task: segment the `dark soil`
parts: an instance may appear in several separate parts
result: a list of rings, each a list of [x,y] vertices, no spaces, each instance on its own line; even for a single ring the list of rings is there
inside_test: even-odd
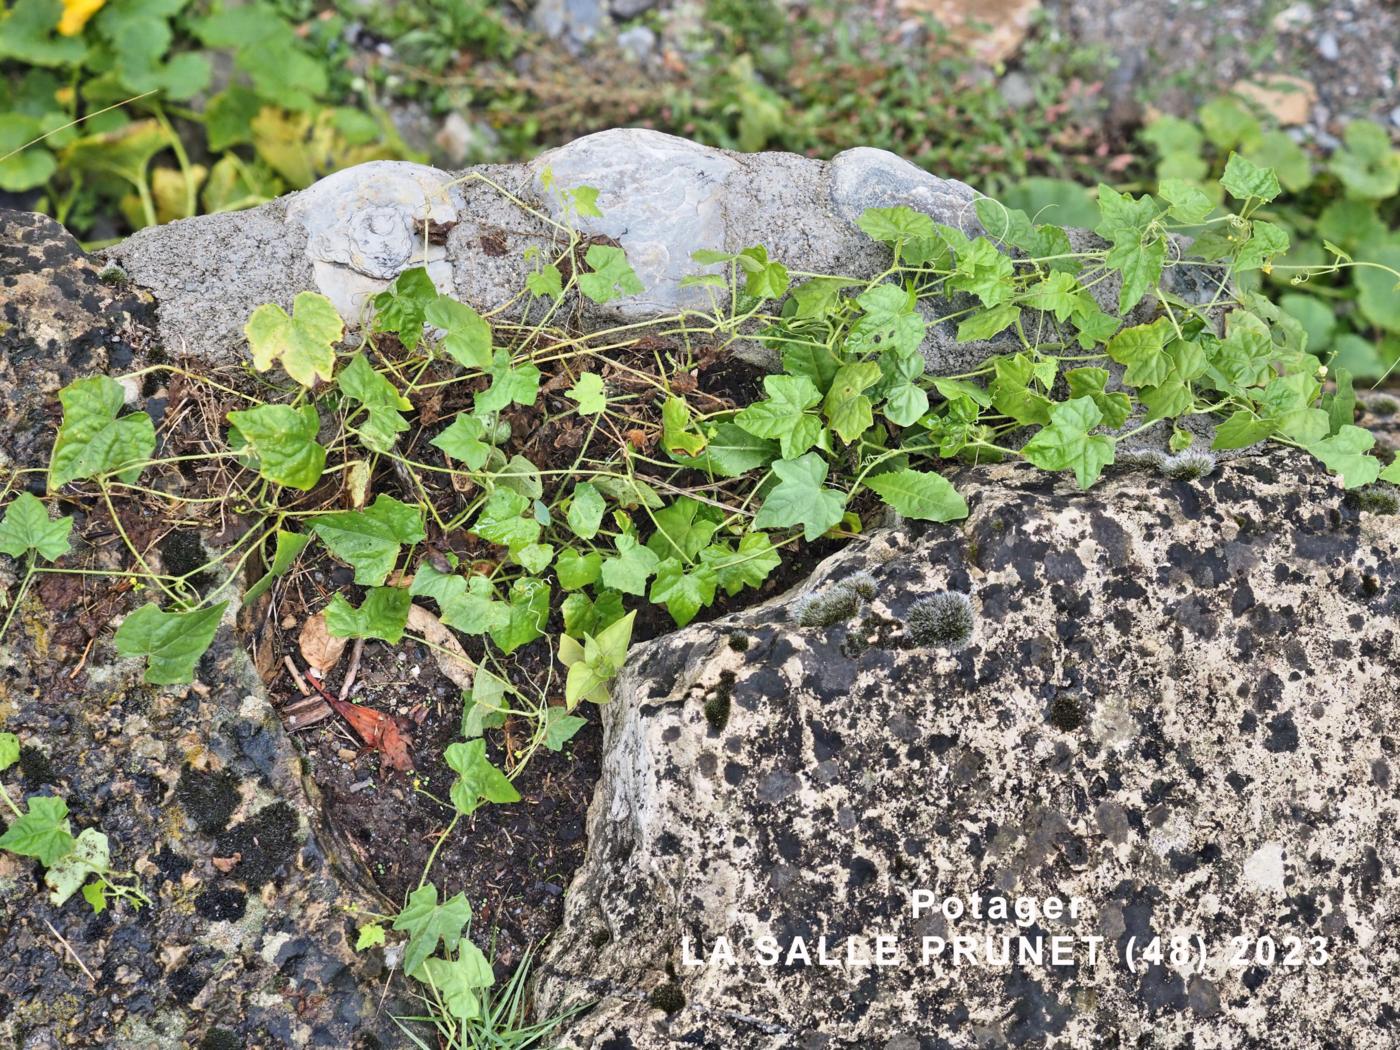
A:
[[[451,807],[430,797],[446,800],[455,776],[442,759],[444,748],[459,738],[462,706],[459,690],[437,670],[431,651],[408,638],[396,648],[374,641],[365,646],[353,702],[402,716],[411,721],[415,775],[380,772],[377,755],[361,752],[359,742],[339,719],[328,719],[294,737],[305,752],[308,772],[322,791],[327,819],[391,901],[400,902],[417,886],[434,844],[453,817]],[[445,896],[464,891],[473,907],[479,929],[498,931],[498,962],[511,966],[525,948],[547,935],[559,923],[563,891],[584,856],[585,815],[598,774],[601,731],[595,717],[560,753],[539,752],[516,782],[524,800],[509,806],[486,805],[459,824],[439,851],[430,876]],[[273,684],[274,700],[283,703],[301,698],[284,674]],[[489,734],[491,760],[500,767],[507,765],[499,731]],[[329,686],[340,685],[334,672]]]
[[[413,775],[380,770],[379,755],[367,751],[340,717],[330,717],[294,734],[307,759],[307,771],[322,793],[326,817],[337,839],[359,858],[389,902],[396,906],[417,886],[436,843],[454,816],[447,798],[456,775],[441,758],[447,745],[461,738],[462,692],[439,671],[432,651],[408,637],[395,648],[374,640],[365,644],[351,701],[398,717],[412,736]],[[566,887],[585,855],[587,811],[599,773],[602,736],[597,709],[585,704],[577,713],[590,721],[560,753],[538,750],[514,781],[523,801],[509,805],[485,805],[460,823],[438,850],[429,876],[443,894],[466,893],[485,941],[494,932],[496,961],[506,968],[559,924]],[[287,655],[302,668],[296,638],[304,617],[321,609],[338,590],[356,604],[362,597],[345,568],[313,546],[297,571],[263,607],[253,628],[255,657],[279,708],[304,700],[282,663]],[[561,398],[574,376],[546,370],[537,408],[512,407],[506,414],[519,441],[511,444],[543,469],[571,468],[586,435]],[[736,360],[701,352],[689,373],[677,373],[672,382],[711,407],[742,405],[762,396],[762,371]],[[838,544],[823,541],[790,553],[761,590],[719,600],[699,618],[709,619],[785,591]],[[428,440],[470,401],[470,387],[460,384],[417,416],[420,426],[404,438],[409,456],[432,465],[447,465]],[[492,562],[501,552],[463,530],[428,538],[428,551],[454,554],[462,564]],[[504,663],[518,684],[545,681],[552,656],[543,638],[514,652]],[[631,370],[655,369],[655,349],[640,345],[615,357],[623,368],[597,363],[578,365],[603,372],[615,389],[627,390]],[[509,772],[512,752],[527,741],[530,728],[518,722],[486,734],[491,762]],[[675,628],[664,607],[639,602],[633,642],[653,638]],[[420,476],[442,512],[462,509],[472,494],[454,490],[442,474]],[[373,487],[408,499],[392,471],[385,471]],[[337,695],[350,661],[348,653],[328,677],[326,688]],[[481,658],[482,639],[467,638],[464,646],[474,659]],[[548,627],[552,635],[563,631],[557,608]],[[645,415],[644,400],[637,400],[632,412]],[[563,703],[562,694],[548,696],[549,703]]]

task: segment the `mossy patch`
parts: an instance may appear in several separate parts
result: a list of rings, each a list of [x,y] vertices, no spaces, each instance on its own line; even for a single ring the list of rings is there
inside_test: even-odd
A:
[[[1080,702],[1073,697],[1061,694],[1051,703],[1049,715],[1050,722],[1055,728],[1065,732],[1071,732],[1081,727],[1084,722],[1084,711]]]
[[[963,647],[971,636],[976,621],[970,599],[960,592],[951,591],[934,595],[916,602],[907,613],[907,627],[909,636],[914,643],[923,646],[956,649]]]
[[[199,1043],[199,1050],[244,1050],[244,1045],[241,1039],[232,1032],[226,1029],[217,1027],[210,1029]]]
[[[213,582],[213,575],[207,571],[194,572],[208,563],[209,557],[199,536],[194,531],[182,529],[169,533],[160,545],[162,563],[166,572],[174,576],[185,576],[192,573],[187,581],[195,590],[202,591]]]
[[[1378,515],[1391,515],[1400,514],[1400,488],[1382,483],[1364,487],[1348,494],[1349,500],[1361,511]]]
[[[33,787],[55,783],[55,777],[51,762],[46,752],[36,747],[26,744],[21,747],[19,757],[19,768],[27,784]]]
[[[731,710],[732,690],[736,677],[734,671],[722,671],[715,687],[707,694],[703,709],[705,717],[711,728],[716,732],[722,731],[727,725]]]
[[[212,772],[185,767],[176,788],[176,799],[203,834],[216,835],[227,830],[228,822],[240,801],[237,777],[227,770]]]
[[[242,858],[231,874],[252,888],[258,888],[270,881],[281,867],[298,849],[300,838],[297,814],[287,803],[278,801],[265,807],[253,816],[229,829],[217,839],[215,855],[227,857],[239,854]]]
[[[843,643],[842,650],[846,656],[855,657],[873,648],[886,650],[906,647],[907,640],[902,635],[900,622],[872,610],[867,612],[849,633]]]
[[[661,1010],[668,1014],[673,1014],[683,1009],[686,1004],[686,999],[679,985],[673,981],[662,985],[652,991],[647,1001],[653,1008]]]

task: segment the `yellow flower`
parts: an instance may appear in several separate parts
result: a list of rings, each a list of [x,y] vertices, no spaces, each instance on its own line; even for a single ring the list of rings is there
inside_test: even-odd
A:
[[[64,10],[57,27],[58,32],[65,36],[76,36],[82,32],[86,24],[104,5],[107,0],[62,0]]]

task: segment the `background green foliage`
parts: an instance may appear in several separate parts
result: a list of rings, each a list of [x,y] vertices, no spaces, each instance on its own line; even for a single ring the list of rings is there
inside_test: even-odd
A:
[[[1151,147],[1158,186],[1170,179],[1183,180],[1201,190],[1216,205],[1221,201],[1211,185],[1232,150],[1276,171],[1282,192],[1260,215],[1288,235],[1292,247],[1277,265],[1241,276],[1246,287],[1261,289],[1306,329],[1309,351],[1365,380],[1378,380],[1400,360],[1400,295],[1386,272],[1370,268],[1344,269],[1299,279],[1296,266],[1321,267],[1336,254],[1400,268],[1400,151],[1392,146],[1386,129],[1372,122],[1358,119],[1346,128],[1343,145],[1328,158],[1315,156],[1239,99],[1226,96],[1207,102],[1193,122],[1165,116],[1149,124],[1140,136]]]

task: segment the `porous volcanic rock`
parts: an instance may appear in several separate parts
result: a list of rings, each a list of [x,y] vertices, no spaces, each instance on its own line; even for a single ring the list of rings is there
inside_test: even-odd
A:
[[[339,866],[320,831],[324,819],[303,785],[300,762],[229,624],[222,627],[189,688],[158,688],[142,684],[140,664],[116,657],[110,623],[140,602],[117,579],[46,573],[35,580],[0,645],[0,729],[20,736],[20,761],[0,774],[12,796],[57,795],[66,800],[74,830],[98,827],[109,837],[114,868],[136,872],[153,904],[137,911],[121,903],[97,915],[81,897],[51,905],[37,863],[0,850],[0,1045],[31,1050],[64,1046],[133,1050],[314,1047],[360,1050],[386,1045],[397,1029],[380,1010],[374,959],[356,959],[346,939],[354,924],[347,908],[385,905],[361,891],[354,866]],[[93,370],[126,370],[158,357],[151,300],[84,256],[62,226],[43,216],[0,211],[0,465],[42,493],[58,387]],[[117,569],[111,522],[60,499],[61,509],[74,515],[72,568]],[[0,565],[0,592],[16,594],[15,561]],[[148,527],[135,506],[127,508],[127,528]],[[132,411],[155,409],[132,389]]]
[[[589,855],[568,892],[565,923],[541,962],[539,1008],[592,1003],[566,1030],[560,1045],[593,1050],[1058,1046],[1392,1048],[1400,1037],[1400,944],[1393,934],[1400,887],[1400,518],[1360,513],[1320,467],[1299,457],[1244,458],[1190,483],[1118,468],[1086,495],[1029,468],[1005,465],[958,478],[972,514],[956,526],[907,524],[883,530],[831,557],[802,588],[762,606],[659,639],[634,652],[607,708],[603,776],[589,816]],[[1003,936],[1102,938],[1091,964],[1086,940],[1069,944],[1071,966],[1053,966],[1052,941],[1039,940],[1045,962],[984,953]],[[1079,899],[1078,917],[1045,911],[1023,926],[990,918],[993,898]],[[1202,937],[1210,955],[1202,970],[1149,961],[1151,938]],[[821,965],[817,940],[844,961],[850,939],[867,960],[880,934],[893,936],[893,966]],[[939,899],[980,897],[983,919],[911,911],[917,889]],[[780,964],[760,966],[755,937],[776,938]],[[953,938],[968,936],[975,960],[952,965]],[[796,937],[805,937],[811,965],[789,955]],[[950,945],[923,965],[924,938]],[[734,949],[732,967],[716,955],[720,936]]]

